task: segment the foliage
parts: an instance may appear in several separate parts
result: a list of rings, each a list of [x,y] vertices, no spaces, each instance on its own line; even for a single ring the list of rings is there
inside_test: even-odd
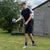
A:
[[[3,28],[4,30],[8,30],[8,32],[11,32],[15,27],[16,29],[16,26],[14,26],[18,24],[15,24],[12,22],[12,18],[16,18],[17,19],[18,18],[20,14],[21,6],[18,2],[19,1],[13,2],[16,0],[4,0],[0,1],[0,28]]]
[[[7,32],[11,32],[15,27],[16,29],[19,23],[18,21],[18,23],[14,23],[12,22],[12,18],[17,18],[15,19],[19,18],[22,7],[21,9],[21,3],[20,5],[21,1],[22,0],[16,0],[16,3],[15,0],[0,0],[0,28],[4,28],[2,29],[9,31]],[[30,7],[29,5],[28,7]],[[26,1],[25,0],[25,2],[26,2]]]

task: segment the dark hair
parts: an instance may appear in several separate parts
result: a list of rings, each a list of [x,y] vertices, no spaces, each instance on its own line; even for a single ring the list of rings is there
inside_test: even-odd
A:
[[[22,5],[26,5],[26,2],[22,2],[21,5],[22,7]]]

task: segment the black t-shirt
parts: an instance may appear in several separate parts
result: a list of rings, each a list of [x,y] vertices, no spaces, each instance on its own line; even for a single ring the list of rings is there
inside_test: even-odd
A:
[[[22,10],[21,14],[24,18],[26,22],[30,16],[31,12],[32,13],[30,9],[29,8],[25,8],[27,9]]]

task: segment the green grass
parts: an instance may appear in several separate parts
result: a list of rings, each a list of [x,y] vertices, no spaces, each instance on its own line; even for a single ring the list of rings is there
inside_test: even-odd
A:
[[[28,48],[26,49],[22,49],[22,48],[24,45],[25,40],[24,37],[25,39],[24,35],[17,35],[13,36],[9,33],[5,33],[7,32],[0,29],[0,50],[50,50],[50,38],[48,37],[42,37],[34,36],[34,39],[37,45],[38,46],[29,46],[31,45],[31,41],[29,37],[28,40]]]

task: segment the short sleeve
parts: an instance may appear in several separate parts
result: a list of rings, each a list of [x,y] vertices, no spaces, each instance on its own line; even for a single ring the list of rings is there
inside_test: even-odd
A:
[[[28,11],[30,15],[32,13],[30,9],[28,7]]]
[[[21,10],[21,14],[23,17],[23,12]]]

